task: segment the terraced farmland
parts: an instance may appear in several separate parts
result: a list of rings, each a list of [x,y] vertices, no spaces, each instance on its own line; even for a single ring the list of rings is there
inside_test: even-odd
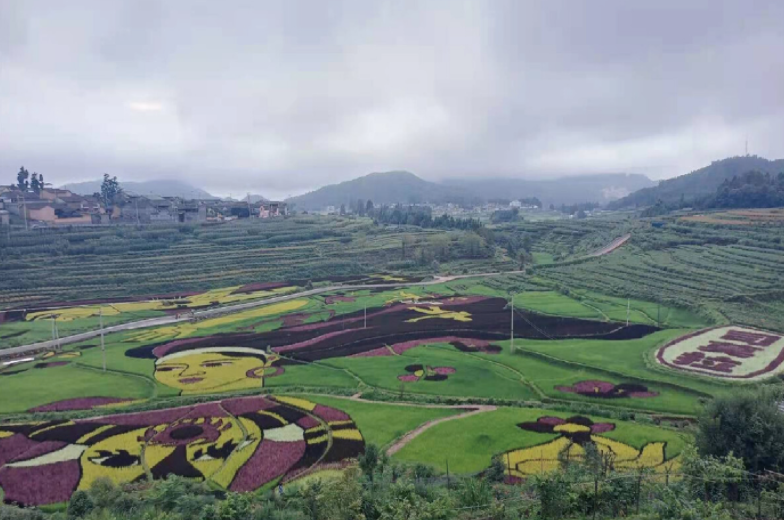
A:
[[[270,229],[240,225],[224,233],[206,228],[166,235],[167,245],[155,253],[140,250],[84,260],[96,270],[83,275],[72,272],[75,258],[59,257],[63,286],[32,284],[38,266],[1,288],[34,307],[4,313],[0,339],[43,337],[53,317],[64,332],[92,326],[105,305],[107,323],[138,315],[165,315],[286,295],[284,300],[163,325],[107,334],[103,352],[96,338],[6,361],[0,370],[0,394],[21,396],[0,401],[0,485],[7,500],[27,505],[59,504],[101,476],[120,483],[178,475],[209,482],[213,488],[234,491],[265,489],[353,466],[369,442],[385,447],[395,461],[430,464],[437,470],[469,475],[489,469],[495,456],[506,459],[505,477],[511,483],[561,466],[562,460],[584,460],[588,448],[610,455],[619,469],[667,474],[677,472],[689,431],[684,428],[712,397],[734,391],[749,372],[755,381],[773,382],[779,360],[782,299],[776,284],[784,272],[773,230],[746,228],[747,235],[722,238],[707,224],[674,224],[661,231],[620,220],[518,224],[501,228],[482,246],[494,259],[465,256],[460,234],[448,234],[452,257],[438,267],[443,270],[515,268],[508,250],[516,233],[528,234],[540,261],[525,271],[498,276],[451,279],[422,285],[435,266],[401,260],[403,244],[426,248],[440,231],[412,232],[404,241],[396,229],[372,229],[366,221],[306,218],[292,240],[284,239],[292,222],[271,223]],[[134,286],[122,299],[102,298],[97,286],[115,269],[127,269],[111,289]],[[585,255],[629,231],[632,242],[605,256],[589,259]],[[301,290],[322,278],[324,283],[347,283],[340,290],[315,294]],[[65,288],[84,280],[86,289],[78,292],[82,305],[71,304],[78,291]],[[383,287],[351,288],[357,280],[370,280]],[[102,231],[88,230],[82,240],[89,244]],[[231,261],[234,253],[249,257],[248,264]],[[155,274],[155,268],[173,272],[170,280]],[[5,253],[15,263],[22,249]],[[177,287],[180,294],[152,292]],[[33,240],[22,248],[43,247]],[[121,242],[131,248],[137,237]]]

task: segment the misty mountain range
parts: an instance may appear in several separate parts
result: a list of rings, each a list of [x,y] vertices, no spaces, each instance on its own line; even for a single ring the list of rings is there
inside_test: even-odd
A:
[[[723,159],[688,174],[656,183],[644,175],[619,173],[578,176],[539,180],[506,178],[448,179],[437,183],[425,180],[408,171],[376,172],[340,183],[325,186],[308,193],[285,199],[299,210],[318,210],[359,200],[371,200],[376,204],[415,203],[442,203],[475,204],[495,199],[510,200],[536,197],[546,205],[569,205],[587,202],[595,202],[613,209],[633,208],[653,205],[659,200],[668,203],[680,200],[694,200],[714,193],[718,186],[726,180],[752,170],[774,174],[784,171],[784,159],[771,161],[757,156],[745,156]],[[139,195],[178,196],[186,198],[219,199],[209,193],[182,181],[165,179],[145,182],[120,182],[126,192]],[[62,187],[79,194],[91,194],[100,190],[100,181],[94,181],[68,184]],[[250,195],[251,202],[267,199],[260,195]]]
[[[122,189],[128,194],[145,196],[174,197],[181,197],[191,199],[218,199],[218,198],[203,190],[180,180],[168,179],[155,180],[138,182],[120,182]],[[61,187],[79,195],[92,195],[93,193],[100,192],[102,180],[100,180],[82,182],[65,184]]]
[[[358,199],[371,200],[376,204],[413,203],[480,203],[488,200],[499,199],[510,200],[537,197],[546,205],[574,204],[584,202],[597,202],[603,204],[627,195],[639,189],[654,186],[654,182],[643,175],[631,174],[610,174],[579,176],[545,180],[533,180],[508,178],[452,179],[437,183],[424,180],[409,172],[403,171],[373,173],[348,181],[323,187],[312,192],[287,199],[300,209],[315,210],[330,206],[336,206]]]

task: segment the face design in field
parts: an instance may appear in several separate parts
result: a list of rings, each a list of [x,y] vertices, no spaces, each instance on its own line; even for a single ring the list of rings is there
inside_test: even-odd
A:
[[[104,477],[116,482],[132,482],[146,474],[142,462],[142,451],[143,443],[139,441],[147,428],[142,428],[104,439],[86,448],[80,459],[81,472],[80,489],[88,489],[96,479]]]
[[[198,393],[209,391],[225,391],[253,388],[263,386],[263,377],[275,376],[282,370],[271,365],[280,358],[274,354],[267,354],[257,350],[244,347],[216,347],[197,349],[166,355],[155,363],[155,378],[163,384],[181,390],[183,394]]]

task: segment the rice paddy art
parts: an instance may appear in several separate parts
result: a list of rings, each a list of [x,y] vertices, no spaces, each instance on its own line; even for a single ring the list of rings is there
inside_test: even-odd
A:
[[[66,501],[76,489],[88,489],[97,478],[107,478],[116,483],[126,483],[175,475],[209,481],[221,488],[233,491],[252,491],[273,480],[292,477],[321,463],[337,462],[356,457],[364,451],[364,440],[349,416],[339,410],[301,400],[295,403],[261,397],[230,399],[187,407],[80,420],[0,425],[0,483],[7,502],[25,505],[41,505]]]
[[[657,361],[663,365],[678,370],[720,378],[752,380],[764,379],[784,371],[784,335],[743,327],[725,326],[699,331],[679,338],[661,347],[656,354]]]
[[[633,383],[628,383],[614,384],[609,382],[597,380],[588,380],[584,381],[580,381],[570,386],[555,386],[555,389],[561,392],[570,393],[591,397],[610,399],[623,398],[649,398],[659,396],[658,392],[652,392],[645,385]]]
[[[178,310],[189,310],[236,303],[254,299],[283,295],[295,291],[296,287],[287,285],[283,283],[268,283],[226,287],[197,293],[155,296],[146,299],[140,298],[133,301],[93,301],[82,305],[64,306],[54,306],[50,308],[24,313],[24,320],[29,321],[42,320],[56,318],[61,321],[71,321],[93,317],[97,317],[101,313],[105,316],[115,316],[125,313],[135,313],[149,311],[174,312]]]
[[[278,354],[234,343],[230,335],[225,338],[220,336],[180,340],[148,348],[132,349],[126,354],[132,357],[149,358],[155,359],[154,370],[154,379],[167,386],[180,390],[181,395],[244,390],[263,387],[265,379],[283,374],[285,370],[281,365],[282,361]]]
[[[667,442],[649,442],[640,449],[603,435],[614,430],[617,426],[611,422],[595,422],[589,418],[581,416],[574,416],[565,419],[551,416],[541,416],[536,421],[522,422],[517,425],[521,430],[548,435],[549,439],[537,445],[509,451],[503,454],[503,460],[507,466],[506,476],[511,480],[523,479],[528,476],[558,469],[565,463],[584,460],[586,446],[593,445],[613,469],[620,470],[650,469],[656,472],[672,472],[680,466],[679,457],[667,458]],[[558,435],[553,440],[552,435]]]

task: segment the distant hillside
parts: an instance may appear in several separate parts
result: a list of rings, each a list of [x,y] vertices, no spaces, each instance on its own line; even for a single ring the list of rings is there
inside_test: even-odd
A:
[[[456,179],[444,181],[444,184],[458,187],[484,199],[505,199],[509,200],[535,197],[541,200],[545,206],[552,204],[558,206],[562,204],[571,205],[586,202],[595,202],[603,204],[628,195],[635,191],[656,184],[644,175],[619,173],[577,176],[540,180],[504,178]]]
[[[717,189],[724,181],[751,171],[775,174],[784,171],[784,159],[771,161],[757,156],[746,156],[742,157],[734,157],[714,162],[710,165],[690,173],[675,178],[662,181],[655,187],[645,188],[635,192],[608,205],[612,209],[618,209],[632,207],[651,206],[660,200],[665,204],[678,203],[683,198],[685,202],[695,201],[715,194]]]
[[[416,203],[467,202],[475,198],[471,193],[457,187],[445,186],[423,180],[412,173],[404,171],[390,171],[373,173],[348,181],[337,184],[325,186],[312,192],[287,199],[288,203],[294,203],[299,210],[316,210],[331,206],[337,206],[361,199],[365,201],[372,200],[374,204]]]
[[[265,197],[261,195],[257,194],[250,194],[246,199],[247,201],[248,197],[251,203],[255,203],[270,200]]]
[[[179,180],[163,179],[161,180],[138,182],[121,182],[122,189],[130,194],[165,196],[204,199],[216,199],[218,198],[201,189]],[[67,184],[61,187],[81,195],[89,195],[100,191],[101,181],[97,180],[78,183]]]

